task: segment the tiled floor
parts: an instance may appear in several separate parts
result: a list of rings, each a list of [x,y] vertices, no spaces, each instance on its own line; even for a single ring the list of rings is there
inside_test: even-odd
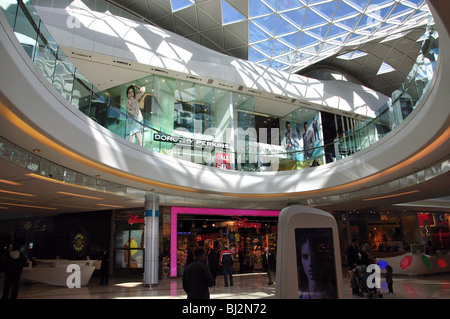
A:
[[[30,283],[21,282],[19,293],[19,299],[185,299],[186,295],[182,288],[181,278],[170,278],[160,279],[156,288],[143,287],[142,283],[139,279],[121,278],[111,278],[107,286],[99,285],[100,278],[93,276],[88,286],[70,289],[66,287],[56,287],[34,282]],[[450,273],[438,275],[414,277],[406,276],[394,276],[394,295],[387,295],[387,287],[382,277],[381,293],[384,299],[450,299]],[[210,289],[211,299],[275,299],[275,285],[268,286],[266,274],[254,274],[234,275],[234,286],[224,287],[222,275],[217,278],[217,286]],[[366,299],[368,298],[352,295],[349,285],[349,278],[344,274],[344,292],[345,299]],[[3,287],[3,277],[0,277],[0,282]]]

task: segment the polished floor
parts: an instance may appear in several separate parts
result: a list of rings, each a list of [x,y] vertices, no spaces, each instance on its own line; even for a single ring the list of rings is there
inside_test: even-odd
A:
[[[108,285],[100,285],[99,277],[93,276],[90,282],[87,286],[79,288],[56,287],[34,282],[21,282],[18,299],[186,299],[186,295],[182,288],[181,278],[165,278],[159,280],[157,287],[153,288],[144,287],[140,278],[110,278]],[[386,283],[382,277],[381,293],[384,299],[450,299],[450,273],[437,275],[423,276],[394,276],[394,294],[389,296]],[[268,285],[266,275],[262,273],[254,273],[252,274],[233,275],[234,285],[225,288],[222,275],[217,278],[217,285],[210,289],[211,299],[275,299],[275,285]],[[349,285],[349,278],[344,273],[344,299],[367,299],[366,295],[362,297],[352,294]],[[0,281],[3,287],[3,277],[0,275]]]

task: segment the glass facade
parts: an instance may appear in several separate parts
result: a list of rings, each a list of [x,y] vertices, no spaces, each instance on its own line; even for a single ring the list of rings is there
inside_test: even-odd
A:
[[[30,2],[2,1],[1,5],[6,16],[24,49],[46,79],[73,105],[93,120],[120,136],[153,151],[192,162],[221,169],[245,171],[271,171],[300,169],[331,162],[353,154],[376,142],[402,122],[416,107],[432,79],[439,52],[439,37],[431,20],[427,31],[422,38],[422,51],[403,86],[395,91],[390,102],[380,109],[376,118],[363,122],[354,118],[301,107],[283,117],[255,112],[255,100],[253,96],[174,78],[153,75],[101,91],[97,90],[79,71],[65,55],[49,34]],[[422,8],[422,2],[416,9]]]

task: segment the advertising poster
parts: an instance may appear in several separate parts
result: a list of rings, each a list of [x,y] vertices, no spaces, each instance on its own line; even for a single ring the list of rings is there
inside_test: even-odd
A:
[[[337,290],[337,282],[332,230],[331,228],[296,228],[295,233],[297,262],[299,299],[337,299],[338,295]]]

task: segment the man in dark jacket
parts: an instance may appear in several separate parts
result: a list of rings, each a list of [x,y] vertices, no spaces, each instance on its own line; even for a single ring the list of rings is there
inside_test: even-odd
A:
[[[272,285],[273,283],[273,273],[275,272],[276,268],[276,262],[274,257],[272,253],[271,254],[268,247],[266,247],[265,250],[265,252],[262,259],[263,267],[267,273],[268,275],[269,285]]]
[[[17,250],[13,250],[7,258],[5,264],[4,272],[5,270],[5,276],[3,294],[2,299],[17,299],[18,295],[19,283],[23,268],[26,264],[26,260],[24,256]]]
[[[228,285],[228,281],[232,287],[233,285],[233,276],[232,278],[233,267],[234,261],[232,253],[227,247],[224,247],[224,250],[221,252],[220,257],[220,264],[222,264],[222,268],[224,276],[224,281],[226,288]]]
[[[190,263],[185,269],[183,275],[182,282],[184,291],[187,293],[187,299],[210,299],[209,288],[210,287],[214,286],[214,281],[212,276],[208,267],[205,263],[205,252],[203,248],[197,248],[194,252],[194,262]]]

